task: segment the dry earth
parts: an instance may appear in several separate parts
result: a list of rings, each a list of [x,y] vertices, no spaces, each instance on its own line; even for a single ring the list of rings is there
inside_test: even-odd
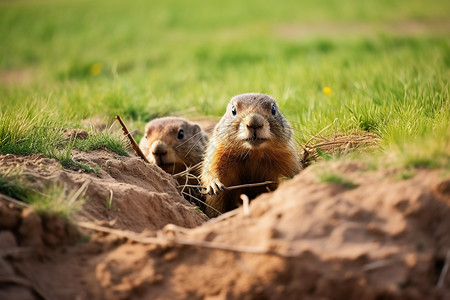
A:
[[[93,222],[109,233],[77,227],[53,216],[40,216],[28,208],[21,209],[0,195],[0,299],[450,299],[450,276],[447,272],[450,261],[450,174],[437,170],[417,170],[412,178],[401,180],[397,169],[370,170],[361,162],[330,162],[315,164],[292,179],[283,183],[275,192],[263,195],[251,202],[249,213],[245,214],[241,208],[210,221],[180,196],[173,179],[158,168],[144,163],[136,158],[122,157],[103,151],[89,153],[74,153],[75,159],[102,169],[97,175],[62,169],[58,162],[38,155],[27,157],[11,155],[0,156],[0,167],[22,166],[28,182],[38,189],[53,181],[64,183],[70,189],[78,189],[88,179],[87,202],[74,219],[78,222]],[[355,184],[354,189],[333,183],[323,183],[318,179],[323,172],[339,174]],[[113,207],[105,205],[113,191]]]

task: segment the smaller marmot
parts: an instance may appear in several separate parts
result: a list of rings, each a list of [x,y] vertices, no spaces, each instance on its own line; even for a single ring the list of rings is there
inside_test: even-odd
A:
[[[290,125],[280,111],[274,98],[264,94],[249,93],[236,96],[230,100],[225,114],[216,126],[208,145],[202,167],[201,181],[208,194],[205,211],[208,216],[214,217],[221,213],[231,210],[239,206],[241,202],[240,195],[245,194],[251,199],[266,191],[276,189],[281,177],[290,177],[298,173],[302,167],[293,137],[293,131]],[[263,186],[250,187],[228,190],[224,187],[246,184],[259,183],[272,180],[274,183]]]
[[[200,166],[199,164],[202,160],[204,151],[208,141],[208,137],[198,124],[193,123],[184,118],[174,117],[165,117],[152,120],[145,126],[145,135],[141,140],[139,146],[144,154],[150,162],[156,164],[169,174],[176,174],[182,172],[188,167],[193,167],[192,174],[196,176],[200,176]],[[184,185],[187,180],[181,176],[178,180],[179,184]],[[188,181],[192,184],[197,184],[197,182]]]

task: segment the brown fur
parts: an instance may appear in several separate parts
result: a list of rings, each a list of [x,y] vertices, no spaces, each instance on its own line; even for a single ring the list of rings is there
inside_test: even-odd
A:
[[[206,151],[202,169],[201,181],[203,185],[212,195],[208,196],[206,203],[215,209],[207,207],[205,212],[211,217],[218,216],[217,210],[223,213],[237,207],[241,201],[240,194],[246,194],[251,199],[264,192],[276,189],[280,178],[293,176],[301,170],[301,165],[299,156],[293,140],[292,129],[289,124],[279,110],[275,99],[267,95],[261,94],[242,94],[231,99],[225,114],[216,126]],[[263,186],[220,191],[220,187],[226,187],[243,184],[264,182],[265,181],[275,181],[276,183]],[[236,109],[236,116],[232,113],[233,105]],[[275,115],[272,115],[272,106],[275,106]],[[255,140],[260,138],[265,140],[261,142]],[[245,139],[251,139],[250,143]]]
[[[156,164],[165,171],[171,174],[176,174],[183,171],[188,167],[197,165],[201,162],[208,139],[206,135],[201,129],[199,125],[191,122],[186,119],[177,117],[164,117],[153,120],[146,125],[145,130],[145,135],[141,140],[139,145],[144,154],[150,162]],[[200,176],[200,168],[197,167],[192,169],[192,174],[196,176]],[[163,155],[156,155],[155,152],[160,150],[154,149],[164,149],[167,153]],[[179,184],[185,184],[185,178],[179,178]],[[181,129],[183,132],[183,138],[177,138]]]

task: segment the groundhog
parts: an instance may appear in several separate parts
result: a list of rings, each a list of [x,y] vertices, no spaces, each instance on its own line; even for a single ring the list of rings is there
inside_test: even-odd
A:
[[[141,140],[139,146],[144,154],[150,162],[156,164],[165,171],[171,174],[176,174],[186,170],[187,167],[193,167],[191,174],[198,176],[200,175],[200,166],[208,139],[207,135],[202,130],[199,125],[191,122],[186,119],[177,117],[164,117],[152,120],[145,126],[145,135]],[[183,186],[186,182],[186,177],[181,177],[176,180]],[[189,184],[196,184],[197,182],[194,177],[193,180],[189,180]]]
[[[240,195],[245,193],[251,200],[260,194],[277,188],[280,178],[285,177],[290,177],[298,173],[302,168],[299,155],[294,142],[292,128],[280,111],[275,99],[265,94],[248,93],[233,97],[228,104],[226,112],[214,129],[207,148],[202,166],[201,182],[208,195],[206,201],[207,206],[204,212],[210,217],[214,217],[222,213],[234,209],[241,204]],[[241,188],[228,190],[227,187],[238,185],[264,182],[273,180],[273,183],[262,186]]]

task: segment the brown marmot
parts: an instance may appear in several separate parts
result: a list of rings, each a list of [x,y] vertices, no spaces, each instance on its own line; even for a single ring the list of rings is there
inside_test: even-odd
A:
[[[245,193],[251,200],[260,194],[276,188],[281,177],[290,177],[298,173],[302,168],[299,155],[294,142],[292,128],[280,111],[275,99],[265,94],[249,93],[233,97],[228,104],[226,112],[215,128],[206,150],[202,167],[201,182],[209,195],[206,200],[207,206],[205,210],[206,214],[211,217],[238,207],[241,202],[240,195]],[[273,181],[274,183],[256,187],[249,187],[229,190],[225,187],[245,184],[265,182],[266,181]]]
[[[139,146],[144,154],[150,162],[156,164],[165,171],[171,174],[176,174],[182,172],[188,167],[193,167],[191,174],[196,176],[200,176],[200,166],[199,164],[202,160],[204,151],[208,141],[208,137],[198,124],[193,123],[184,118],[176,117],[163,117],[152,120],[145,126],[145,135],[141,140]],[[185,184],[187,180],[183,177],[179,177],[178,181],[181,185]],[[197,182],[190,181],[191,184]]]

